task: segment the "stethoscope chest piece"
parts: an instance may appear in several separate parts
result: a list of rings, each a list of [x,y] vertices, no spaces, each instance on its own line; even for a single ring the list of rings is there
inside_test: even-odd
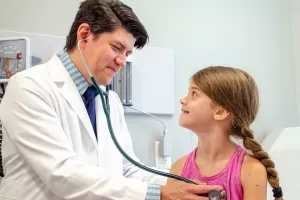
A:
[[[217,200],[226,199],[226,192],[224,191],[223,190],[220,194],[220,192],[216,190],[211,190],[208,194],[208,196],[209,200]]]

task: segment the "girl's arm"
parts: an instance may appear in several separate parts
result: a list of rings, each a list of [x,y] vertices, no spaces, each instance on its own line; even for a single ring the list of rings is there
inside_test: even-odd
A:
[[[250,155],[246,155],[243,162],[241,172],[241,183],[243,188],[244,194],[244,200],[266,200],[267,196],[267,174],[265,166],[258,160]]]
[[[185,163],[186,157],[187,156],[185,156],[181,158],[175,162],[172,166],[170,170],[170,173],[180,176],[181,176],[182,170]],[[168,178],[167,180],[167,184],[171,183],[175,181],[177,181],[171,178]]]

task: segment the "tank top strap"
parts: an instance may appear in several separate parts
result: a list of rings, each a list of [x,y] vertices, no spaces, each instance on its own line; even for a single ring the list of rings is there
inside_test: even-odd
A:
[[[197,152],[197,148],[194,149],[194,150],[187,155],[182,171],[181,176],[186,177],[188,177],[188,175],[190,171],[191,165],[196,161],[194,161],[196,150]]]
[[[242,164],[244,157],[247,152],[242,146],[238,145],[233,155],[232,154],[232,159],[230,161],[230,165],[236,165],[233,167],[237,168],[240,168]]]

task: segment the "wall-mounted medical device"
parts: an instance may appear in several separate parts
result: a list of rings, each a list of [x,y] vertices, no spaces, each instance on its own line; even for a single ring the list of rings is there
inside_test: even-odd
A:
[[[174,94],[175,90],[174,86],[175,68],[175,54],[174,50],[167,48],[155,47],[146,45],[142,50],[134,50],[132,55],[129,56],[127,60],[127,66],[123,73],[123,74],[131,74],[130,83],[132,85],[126,85],[131,89],[125,91],[127,92],[122,97],[120,89],[118,94],[122,101],[123,105],[133,105],[131,106],[124,106],[124,113],[127,114],[141,114],[140,113],[130,108],[133,107],[144,112],[156,115],[173,115],[175,111],[175,101]],[[52,57],[54,53],[59,52],[64,48],[66,39],[65,37],[60,37],[48,35],[40,34],[0,30],[0,38],[16,37],[19,38],[24,36],[30,40],[30,47],[29,66],[32,67],[40,63],[45,63]],[[114,78],[120,83],[121,72],[119,77]],[[3,61],[0,66],[4,66]],[[124,81],[121,81],[124,87]],[[128,68],[129,72],[125,72]],[[116,91],[118,90],[116,89],[111,88]]]
[[[9,37],[7,38],[0,38],[0,83],[4,83],[8,82],[8,79],[15,74],[28,68],[29,68],[30,64],[30,42],[28,38],[26,37]]]
[[[122,68],[120,71],[113,79],[110,86],[110,89],[116,92],[118,95],[124,107],[125,106],[131,106],[133,105],[132,98],[132,61],[129,59],[127,59],[126,63],[126,67]]]

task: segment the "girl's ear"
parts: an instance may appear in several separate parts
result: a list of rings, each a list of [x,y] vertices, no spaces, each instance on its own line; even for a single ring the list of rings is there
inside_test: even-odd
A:
[[[220,106],[216,106],[214,114],[214,119],[217,120],[224,120],[229,117],[230,113],[226,110]]]

